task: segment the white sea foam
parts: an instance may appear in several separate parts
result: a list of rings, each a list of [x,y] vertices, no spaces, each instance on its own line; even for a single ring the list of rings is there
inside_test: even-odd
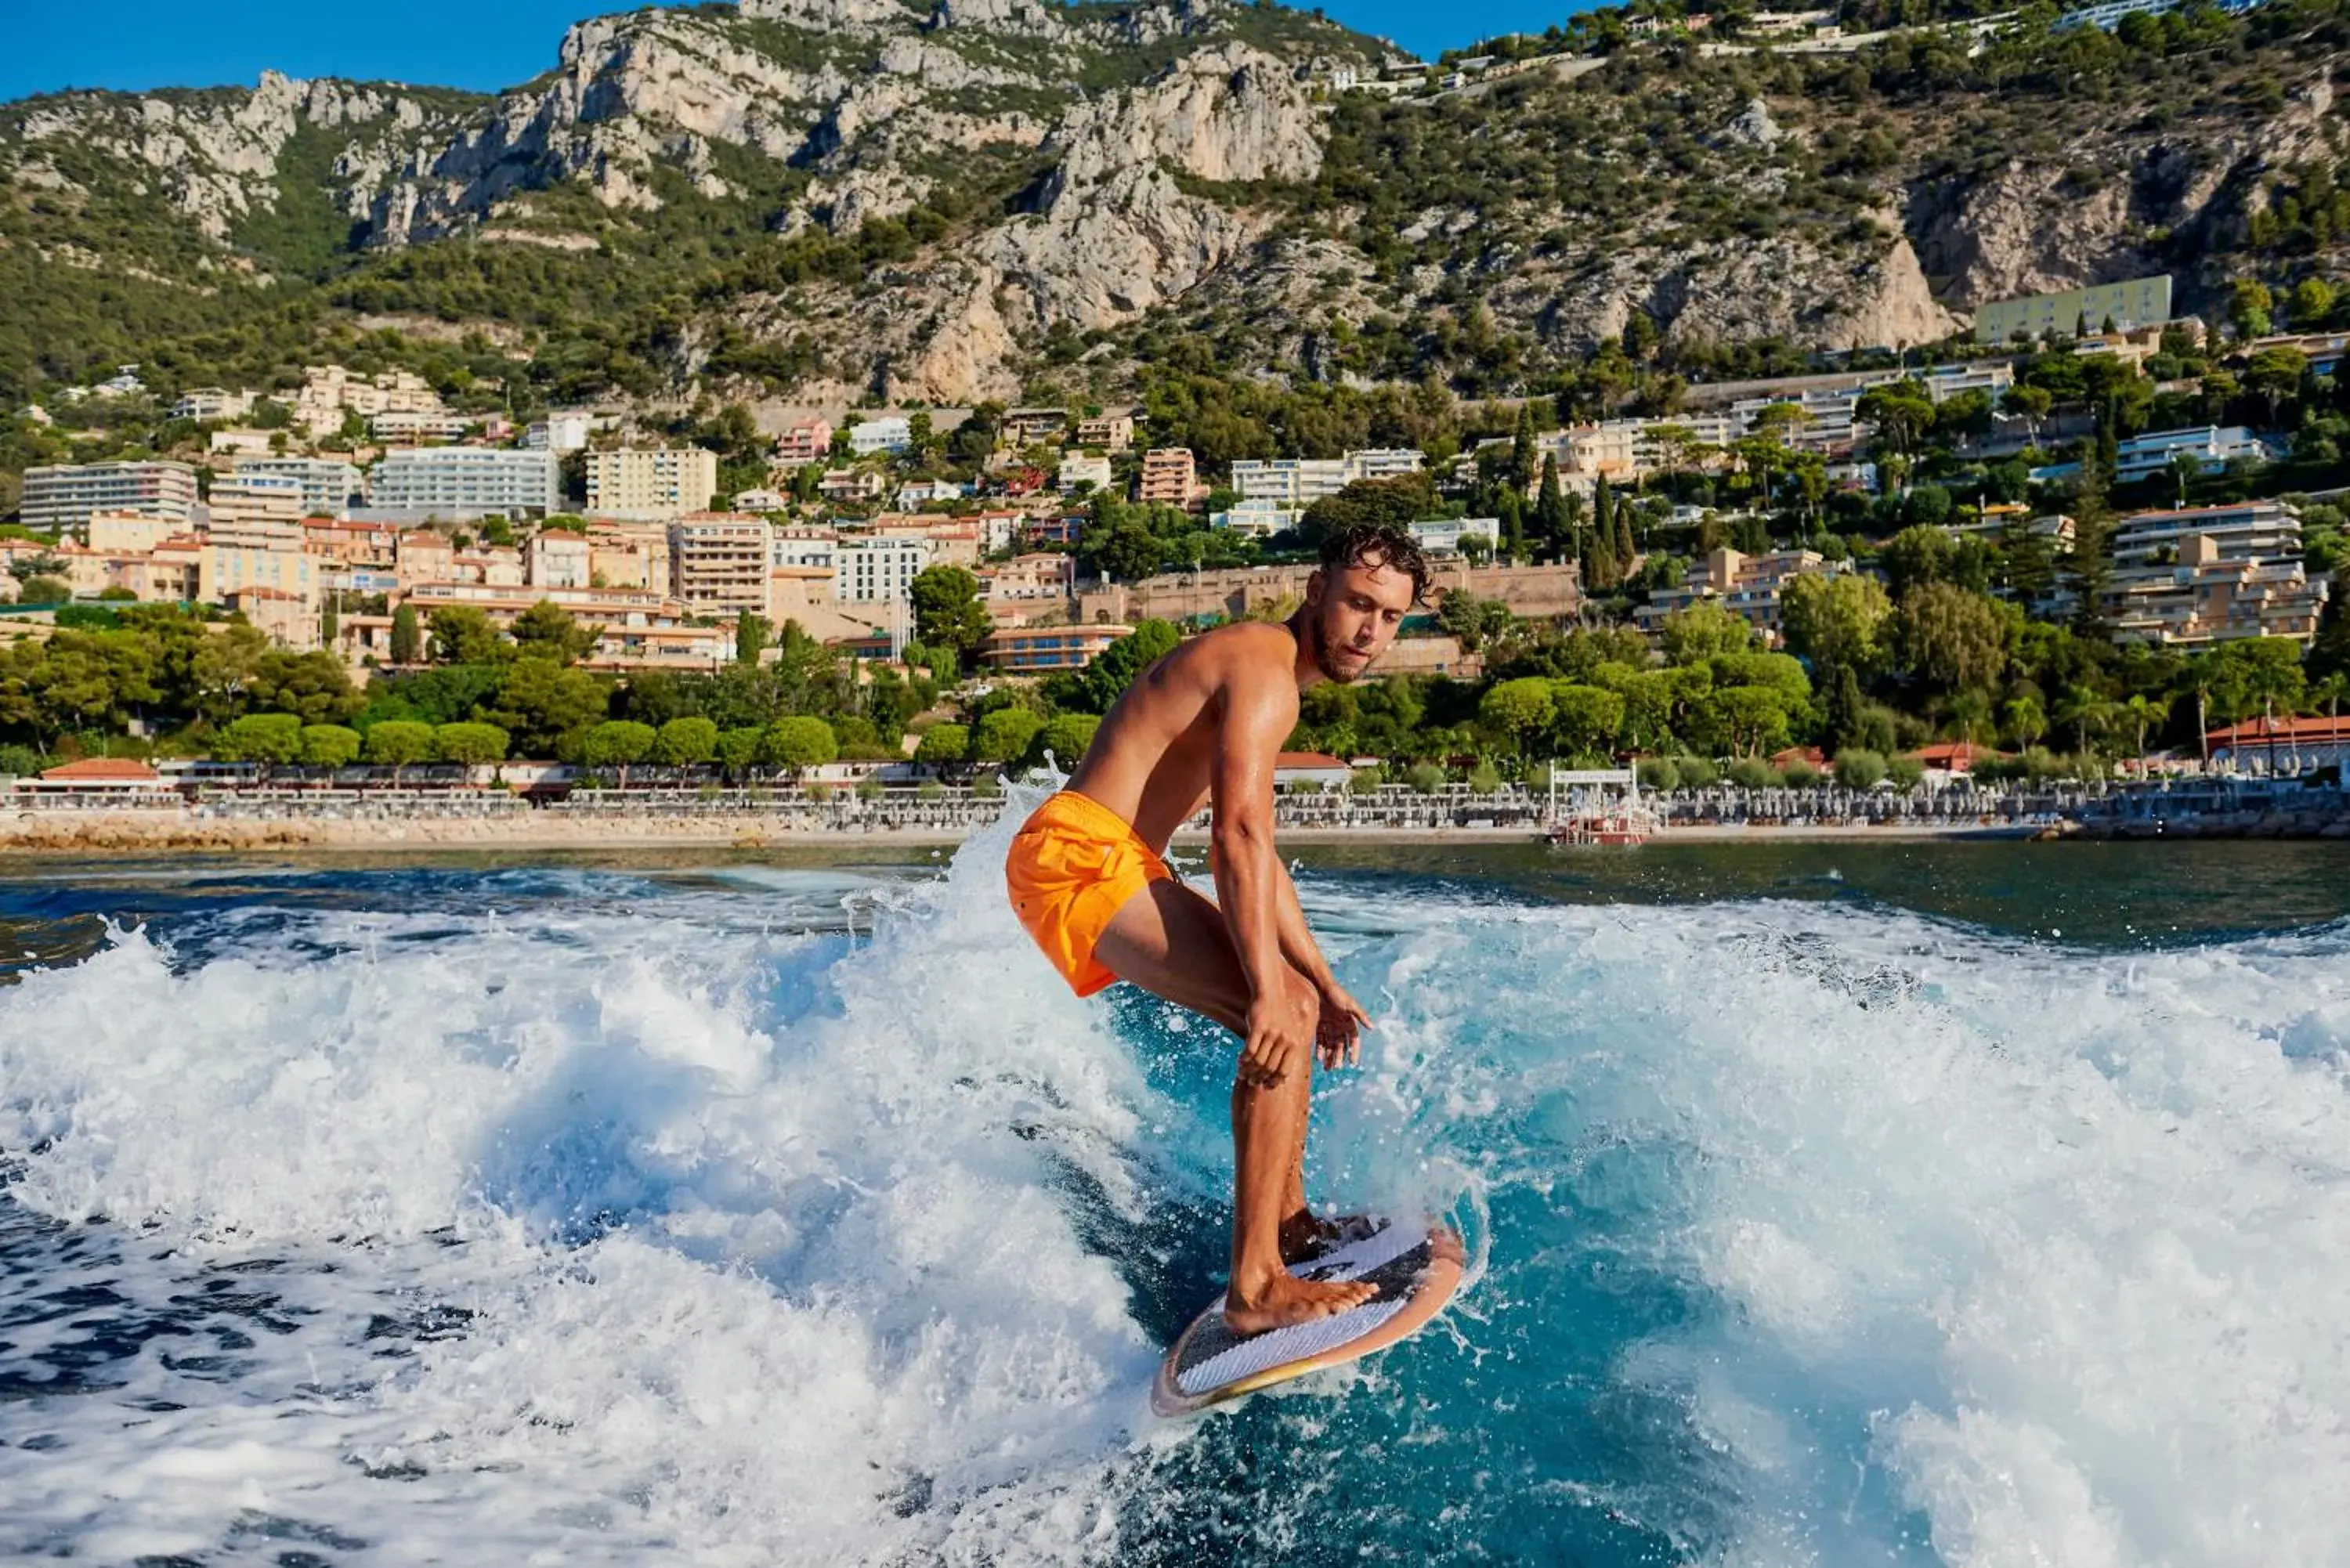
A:
[[[134,931],[86,961],[0,992],[0,1147],[22,1161],[17,1200],[75,1225],[30,1246],[39,1272],[0,1328],[7,1366],[56,1366],[92,1320],[169,1326],[94,1373],[120,1387],[0,1404],[0,1554],[71,1548],[92,1560],[305,1547],[351,1561],[638,1561],[663,1550],[710,1562],[1134,1560],[1134,1525],[1210,1508],[1169,1489],[1198,1484],[1229,1423],[1158,1428],[1140,1412],[1155,1352],[1101,1238],[1149,1221],[1165,1182],[1211,1192],[1223,1179],[1216,1072],[1165,1063],[1209,1044],[1197,1031],[1137,1051],[1050,977],[1003,910],[995,842],[971,849],[944,881],[870,890],[734,871],[692,892],[546,900],[504,914],[329,910],[217,930],[194,962]],[[1919,1563],[1963,1564],[2324,1564],[2350,1503],[2350,1362],[2337,1308],[2349,1278],[2350,948],[2338,934],[2126,956],[2063,951],[1885,914],[1794,904],[1586,910],[1379,900],[1316,882],[1309,901],[1341,919],[1347,978],[1381,1016],[1360,1076],[1329,1096],[1315,1161],[1330,1189],[1404,1203],[1495,1202],[1492,1268],[1448,1322],[1466,1355],[1406,1387],[1374,1366],[1267,1406],[1284,1441],[1310,1447],[1349,1406],[1400,1411],[1389,1473],[1440,1492],[1377,1501],[1474,1551],[1528,1552],[1552,1497],[1720,1564]],[[1488,1490],[1489,1449],[1538,1421],[1562,1298],[1621,1278],[1679,1290],[1689,1303],[1607,1346],[1604,1375],[1647,1429],[1677,1422],[1695,1459],[1566,1480],[1530,1459]],[[1258,1554],[1347,1531],[1355,1482],[1263,1498]],[[764,893],[858,906],[850,938],[767,917]]]

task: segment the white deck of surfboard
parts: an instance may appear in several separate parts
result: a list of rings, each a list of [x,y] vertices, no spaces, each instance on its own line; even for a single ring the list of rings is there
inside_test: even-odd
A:
[[[1373,1333],[1411,1303],[1410,1292],[1342,1313],[1254,1335],[1181,1371],[1175,1382],[1180,1392],[1196,1397],[1269,1369],[1330,1351]],[[1426,1231],[1414,1226],[1388,1223],[1368,1237],[1347,1244],[1292,1268],[1292,1273],[1326,1281],[1347,1281],[1366,1275],[1429,1243]]]

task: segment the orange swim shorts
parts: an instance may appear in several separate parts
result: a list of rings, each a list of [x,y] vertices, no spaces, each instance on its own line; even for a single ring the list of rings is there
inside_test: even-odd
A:
[[[1139,838],[1130,825],[1105,805],[1074,791],[1063,790],[1047,800],[1030,816],[1014,838],[1006,864],[1007,885],[1014,912],[1045,955],[1080,997],[1093,995],[1120,978],[1095,959],[1095,949],[1107,925],[1128,899],[1154,881],[1173,877],[1162,858]]]

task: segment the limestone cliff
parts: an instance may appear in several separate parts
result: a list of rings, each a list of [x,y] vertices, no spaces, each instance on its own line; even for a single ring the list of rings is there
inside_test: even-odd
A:
[[[669,391],[754,373],[774,391],[949,403],[1014,395],[1046,361],[1115,380],[1169,333],[1196,334],[1232,368],[1334,380],[1416,379],[1433,367],[1474,391],[1515,389],[1637,326],[1684,347],[1776,338],[1805,348],[1909,345],[1943,337],[1987,298],[2168,270],[2191,309],[2224,286],[2227,252],[2287,172],[2349,151],[2325,51],[2279,46],[2281,97],[2242,93],[2182,112],[2074,105],[2062,156],[1967,126],[1980,101],[1875,99],[1866,140],[1844,104],[1861,64],[1771,67],[1634,51],[1388,104],[1333,88],[1332,67],[1372,68],[1388,48],[1305,14],[1222,0],[1139,0],[1118,8],[1025,0],[743,0],[738,8],[648,9],[578,22],[545,75],[489,98],[422,88],[264,77],[254,89],[56,95],[0,107],[0,251],[87,273],[234,291],[240,273],[358,286],[352,308],[450,325],[478,309],[499,341],[538,346],[583,326],[508,297],[494,260],[482,287],[426,295],[400,275],[399,254],[427,246],[461,276],[484,254],[577,290],[617,318],[595,325]]]

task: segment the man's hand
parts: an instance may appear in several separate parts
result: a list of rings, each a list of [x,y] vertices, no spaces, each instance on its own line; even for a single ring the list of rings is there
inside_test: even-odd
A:
[[[1360,1031],[1372,1027],[1369,1017],[1360,1004],[1332,978],[1319,983],[1319,1011],[1315,1034],[1317,1054],[1325,1069],[1354,1064],[1359,1060]]]
[[[1284,987],[1253,1000],[1247,1016],[1248,1031],[1237,1073],[1243,1083],[1261,1088],[1279,1085],[1290,1073],[1308,1070],[1308,1056],[1315,1033],[1315,1005],[1311,994],[1299,988]]]

